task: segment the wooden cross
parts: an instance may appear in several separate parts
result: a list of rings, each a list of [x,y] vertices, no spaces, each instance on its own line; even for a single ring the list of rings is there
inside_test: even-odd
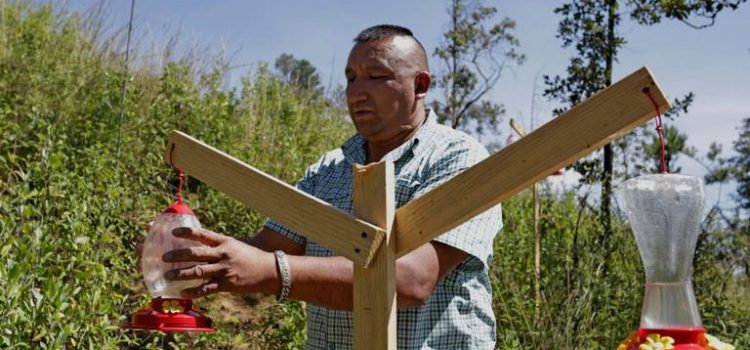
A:
[[[644,92],[648,90],[662,112],[671,106],[646,67],[638,70],[510,145],[461,173],[435,189],[395,210],[393,165],[388,161],[366,165],[353,165],[353,216],[340,210],[181,132],[175,131],[171,134],[164,160],[212,187],[274,219],[290,229],[352,261],[354,265],[354,349],[396,349],[396,306],[395,263],[396,259],[494,206],[551,173],[572,163],[655,116],[654,106]]]

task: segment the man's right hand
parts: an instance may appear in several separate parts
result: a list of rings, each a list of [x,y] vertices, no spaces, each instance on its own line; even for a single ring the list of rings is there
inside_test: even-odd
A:
[[[191,239],[204,245],[172,250],[165,253],[161,259],[166,263],[200,263],[190,267],[164,272],[167,280],[183,280],[202,279],[206,281],[203,285],[182,291],[183,296],[195,298],[222,291],[241,295],[260,292],[265,294],[278,295],[280,289],[280,285],[276,261],[273,253],[267,252],[228,236],[201,228],[180,227],[173,230],[172,234],[176,237],[182,239]]]

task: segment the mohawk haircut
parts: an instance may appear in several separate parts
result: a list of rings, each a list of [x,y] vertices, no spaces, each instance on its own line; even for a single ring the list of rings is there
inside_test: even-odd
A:
[[[406,36],[416,39],[413,35],[412,31],[404,27],[398,26],[396,25],[383,24],[370,27],[364,30],[357,35],[354,40],[357,43],[362,43],[381,40],[387,38],[395,36]]]
[[[355,37],[353,41],[358,44],[377,41],[397,36],[405,36],[410,38],[416,42],[423,56],[425,68],[428,69],[427,54],[425,49],[421,42],[415,37],[410,29],[401,26],[386,24],[379,24],[381,25],[376,25],[363,30]]]

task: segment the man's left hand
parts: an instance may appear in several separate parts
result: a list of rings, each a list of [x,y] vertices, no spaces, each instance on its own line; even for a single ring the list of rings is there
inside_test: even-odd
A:
[[[223,235],[204,229],[193,229],[185,227],[179,227],[172,232],[175,237],[201,242],[202,246],[174,250],[164,254],[163,261],[172,263],[183,262],[190,262],[205,263],[178,270],[172,270],[165,273],[165,277],[169,280],[179,280],[202,279],[207,280],[203,285],[182,291],[182,296],[196,298],[222,291],[240,294],[258,293],[277,294],[280,288],[274,255],[256,248],[231,237]]]

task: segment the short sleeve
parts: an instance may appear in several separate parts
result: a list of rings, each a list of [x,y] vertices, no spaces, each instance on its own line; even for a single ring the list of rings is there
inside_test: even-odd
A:
[[[289,229],[270,217],[264,225],[267,228],[277,232],[296,243],[305,245],[307,241],[305,237]],[[315,187],[316,170],[319,163],[317,163],[307,168],[304,176],[296,183],[296,188],[304,192],[312,195]]]
[[[493,251],[493,240],[502,227],[502,214],[501,205],[498,204],[457,227],[439,236],[434,240],[459,249],[469,254],[483,264],[486,269],[490,265]],[[488,153],[480,144],[467,141],[459,141],[451,144],[435,157],[426,174],[422,185],[415,193],[413,198],[418,198],[487,157]]]

